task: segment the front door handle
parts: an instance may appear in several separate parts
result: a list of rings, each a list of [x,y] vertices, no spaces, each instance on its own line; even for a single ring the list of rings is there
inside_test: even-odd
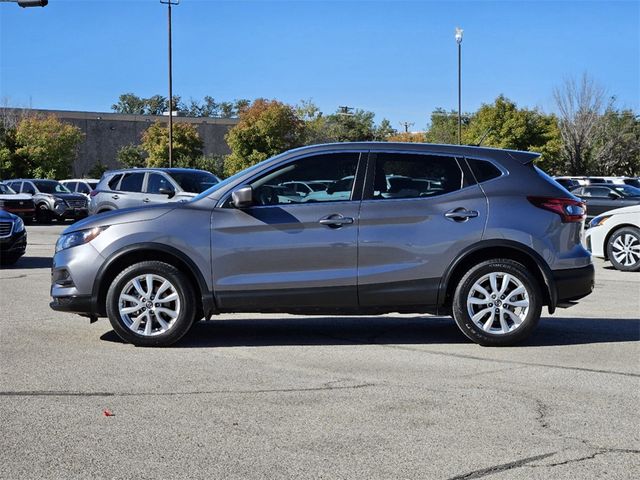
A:
[[[149,201],[149,198],[144,198],[143,201],[145,203],[149,203],[150,199]]]
[[[119,199],[119,195],[116,194],[112,196],[112,199],[116,200]]]
[[[354,219],[350,217],[345,217],[339,214],[333,214],[319,220],[320,224],[333,228],[338,228],[344,225],[349,224],[354,224]]]
[[[451,220],[458,222],[462,222],[472,218],[478,217],[479,214],[478,211],[472,210],[468,210],[465,208],[461,207],[449,211],[445,213],[445,217]]]

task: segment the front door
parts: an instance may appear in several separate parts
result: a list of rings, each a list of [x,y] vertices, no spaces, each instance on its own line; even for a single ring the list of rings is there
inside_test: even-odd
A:
[[[212,213],[212,264],[215,295],[221,309],[243,311],[280,311],[302,309],[329,311],[334,308],[357,307],[357,260],[358,220],[361,193],[358,188],[364,173],[358,165],[366,160],[366,153],[353,152],[319,154],[293,160],[264,173],[247,183],[253,188],[254,205],[244,209],[233,208],[229,199]],[[326,188],[303,196],[290,187],[292,182],[315,182],[326,181]]]
[[[479,186],[465,179],[459,162],[455,157],[407,153],[371,153],[370,164],[360,216],[359,257],[359,297],[361,306],[401,306],[436,305],[438,290],[441,278],[458,253],[468,246],[480,240],[487,217],[487,201]]]

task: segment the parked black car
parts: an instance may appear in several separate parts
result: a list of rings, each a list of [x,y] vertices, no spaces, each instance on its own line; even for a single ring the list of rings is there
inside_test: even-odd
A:
[[[571,190],[571,193],[584,200],[587,206],[587,218],[590,219],[607,211],[619,208],[636,205],[640,205],[640,189],[629,185],[613,184],[592,184]]]
[[[57,181],[44,179],[15,179],[7,182],[10,187],[17,192],[31,195],[36,206],[36,219],[40,222],[47,222],[52,220],[76,219],[85,218],[88,214],[88,203],[87,199],[84,195],[71,193],[68,189]]]
[[[11,265],[17,262],[20,257],[25,253],[27,242],[27,235],[23,220],[16,215],[0,210],[0,265]]]

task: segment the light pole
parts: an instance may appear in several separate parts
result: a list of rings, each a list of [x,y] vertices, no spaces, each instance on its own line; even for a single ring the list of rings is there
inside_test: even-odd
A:
[[[458,144],[461,144],[461,46],[463,35],[463,29],[456,27],[455,32],[455,39],[458,46]]]
[[[168,5],[168,76],[169,96],[168,100],[169,120],[169,143],[168,147],[169,161],[169,167],[172,167],[173,134],[173,106],[172,83],[172,19],[171,15],[172,5],[178,5],[180,0],[160,0],[160,3]]]

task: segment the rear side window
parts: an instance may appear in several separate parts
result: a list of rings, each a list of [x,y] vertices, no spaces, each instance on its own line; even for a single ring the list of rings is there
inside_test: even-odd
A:
[[[119,190],[126,192],[141,192],[144,178],[144,173],[128,173],[123,176],[120,186]]]
[[[474,159],[466,159],[478,183],[481,183],[498,177],[502,175],[502,172],[495,166],[491,163],[487,161],[478,160]]]
[[[462,172],[455,158],[449,157],[415,154],[393,153],[378,153],[375,165],[375,170],[373,182],[373,199],[414,198],[431,197],[462,189],[463,177]]]
[[[116,174],[118,175],[114,175],[108,182],[108,187],[112,190],[116,190],[119,182],[122,177],[122,174]]]

